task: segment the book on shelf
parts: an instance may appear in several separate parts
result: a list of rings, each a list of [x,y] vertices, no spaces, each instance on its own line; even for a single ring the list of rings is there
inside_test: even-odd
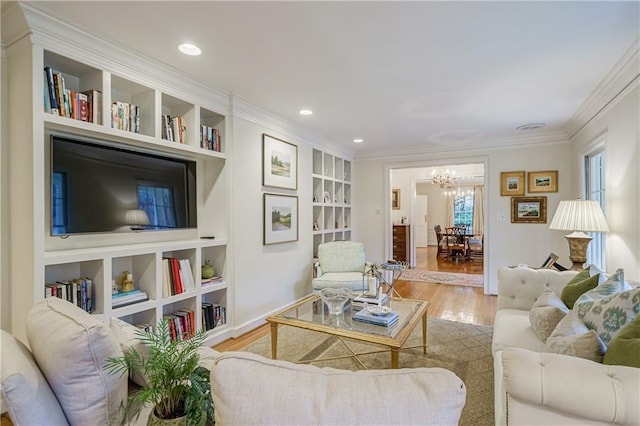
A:
[[[46,283],[44,289],[44,294],[45,298],[50,297],[58,297],[71,303],[90,313],[92,312],[93,306],[93,293],[92,288],[93,284],[91,279],[87,278],[77,278],[79,279],[67,280],[61,280],[54,283]]]
[[[112,307],[114,308],[126,306],[144,301],[150,300],[146,292],[136,289],[128,292],[121,292],[112,294]]]
[[[202,326],[204,330],[210,330],[222,325],[226,324],[226,308],[222,305],[205,302],[202,302]]]
[[[126,102],[118,101],[113,101],[111,107],[111,128],[137,133],[140,133],[139,123],[140,117],[140,107]]]
[[[195,290],[195,282],[189,259],[180,259],[169,257],[165,257],[162,261],[162,269],[163,297],[167,297],[183,293],[189,291]]]
[[[205,149],[214,151],[221,152],[221,142],[220,133],[217,128],[211,127],[205,125],[201,125],[200,138],[200,147]]]
[[[398,321],[399,317],[398,313],[395,311],[391,311],[385,314],[374,314],[365,309],[363,309],[354,314],[353,319],[354,320],[371,324],[383,326],[387,327],[393,325]]]
[[[201,285],[204,287],[218,283],[222,282],[222,277],[218,276],[213,276],[215,277],[207,278],[203,278],[201,281]]]
[[[82,93],[87,97],[88,119],[87,121],[97,124],[102,124],[102,93],[97,90],[89,90]]]

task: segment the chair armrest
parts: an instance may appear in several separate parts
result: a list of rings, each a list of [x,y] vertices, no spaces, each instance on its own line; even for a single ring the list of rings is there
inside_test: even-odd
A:
[[[315,261],[313,265],[314,271],[314,277],[318,277],[322,276],[323,273],[319,261]]]

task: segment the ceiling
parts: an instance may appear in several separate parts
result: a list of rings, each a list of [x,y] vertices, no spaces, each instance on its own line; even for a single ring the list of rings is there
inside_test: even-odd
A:
[[[563,131],[571,118],[640,34],[640,2],[392,2],[148,2],[47,1],[30,3],[67,22],[191,74],[205,84],[231,92],[361,158],[381,153],[426,151],[481,146],[500,140],[516,139],[528,135]],[[177,44],[188,41],[201,46],[203,55],[190,58],[178,52]],[[546,123],[546,127],[528,132],[517,131],[516,126],[534,122]],[[299,116],[298,111],[304,107],[313,110],[313,116]],[[353,144],[353,138],[363,138],[365,143]]]

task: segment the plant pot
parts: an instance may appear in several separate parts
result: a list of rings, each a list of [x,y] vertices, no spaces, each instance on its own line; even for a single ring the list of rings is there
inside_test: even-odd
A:
[[[186,415],[179,417],[171,419],[164,419],[157,417],[155,413],[155,408],[149,414],[147,421],[147,426],[187,426],[187,419]]]

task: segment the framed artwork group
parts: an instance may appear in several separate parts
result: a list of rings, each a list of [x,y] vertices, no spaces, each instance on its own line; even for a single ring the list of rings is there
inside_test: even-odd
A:
[[[501,179],[500,196],[512,196],[511,201],[511,223],[547,223],[547,196],[525,196],[525,189],[528,194],[549,193],[558,192],[558,170],[548,171],[536,171],[532,172],[516,171],[501,172]]]
[[[297,191],[298,179],[297,171],[298,161],[298,146],[266,134],[262,134],[262,184],[266,187]],[[266,245],[296,241],[298,240],[298,196],[293,194],[271,193],[264,192],[263,197],[263,244]]]

